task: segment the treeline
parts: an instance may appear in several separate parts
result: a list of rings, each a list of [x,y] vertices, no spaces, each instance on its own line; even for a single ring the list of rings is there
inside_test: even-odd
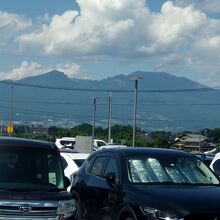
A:
[[[34,132],[32,128],[28,126],[22,125],[17,125],[14,127],[14,131],[12,135],[16,137],[21,137],[33,139],[37,139],[46,140],[54,142],[56,138],[65,137],[74,137],[78,135],[87,136],[92,136],[92,125],[88,123],[83,123],[74,127],[69,129],[65,129],[54,126],[49,127],[45,132],[43,128],[41,129],[38,128],[38,132]],[[130,146],[132,145],[132,137],[133,127],[129,125],[124,125],[116,124],[111,127],[111,138],[114,144],[120,144]],[[160,132],[160,134],[152,140],[148,140],[146,137],[146,131],[137,128],[136,131],[136,142],[135,140],[137,146],[155,146],[160,147],[168,145],[168,139],[171,134],[170,132]],[[107,143],[108,139],[108,132],[109,132],[108,128],[103,128],[100,126],[95,126],[95,138],[105,140]],[[3,135],[8,135],[7,133]]]
[[[65,137],[74,137],[78,135],[91,136],[92,132],[92,125],[88,123],[83,123],[74,127],[69,129],[65,129],[54,126],[52,126],[46,129],[42,127],[38,127],[38,131],[33,131],[33,128],[28,126],[22,125],[16,125],[13,132],[12,136],[46,140],[54,142],[56,138]],[[164,131],[160,131],[148,132],[137,127],[136,132],[136,146],[143,146],[162,147],[166,147],[176,138],[178,134],[174,134],[170,132]],[[130,146],[132,145],[132,135],[133,129],[131,125],[124,125],[116,124],[111,127],[111,136],[114,144],[120,144]],[[220,128],[212,129],[205,129],[199,132],[208,138],[212,142],[218,144],[220,139]],[[108,140],[108,132],[109,132],[108,128],[104,128],[100,126],[95,126],[95,139],[102,139],[106,141]],[[181,133],[193,133],[190,131],[185,131]],[[7,133],[3,135],[8,135]]]

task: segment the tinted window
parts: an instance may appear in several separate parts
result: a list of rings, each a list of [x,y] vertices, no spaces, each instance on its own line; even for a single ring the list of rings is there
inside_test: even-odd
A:
[[[110,158],[110,161],[109,159],[108,163],[106,167],[105,174],[104,175],[106,175],[108,173],[112,172],[116,174],[118,177],[118,170],[116,160],[114,158]]]
[[[105,167],[107,160],[107,158],[105,157],[98,157],[95,161],[91,169],[91,174],[101,177]]]
[[[62,157],[64,156],[61,156],[62,164],[64,169],[66,169],[68,165],[68,164],[64,158]]]
[[[47,187],[53,185],[59,188],[64,188],[63,181],[63,174],[60,161],[57,154],[49,153],[41,153],[36,152],[34,153],[28,150],[24,151],[21,150],[16,152],[1,152],[0,155],[0,187],[6,186],[16,188],[26,188],[26,189],[30,188],[39,189]]]
[[[216,174],[220,176],[220,160],[216,160],[213,165],[213,169]]]
[[[118,182],[119,177],[119,173],[116,160],[114,158],[110,158],[106,167],[105,171],[104,176],[106,176],[106,174],[111,172],[115,173],[116,177],[116,182]]]
[[[105,143],[101,141],[97,141],[97,145],[98,147],[105,146],[107,145]]]
[[[91,169],[94,162],[94,158],[95,160],[94,156],[93,158],[88,159],[86,163],[86,172],[91,173]]]
[[[70,148],[74,148],[72,147],[75,145],[75,141],[62,140],[60,141],[61,145],[63,145]]]

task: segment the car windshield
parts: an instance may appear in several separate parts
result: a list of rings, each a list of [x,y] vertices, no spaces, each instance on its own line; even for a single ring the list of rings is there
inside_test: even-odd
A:
[[[130,182],[136,183],[159,184],[204,184],[206,185],[219,184],[218,180],[215,176],[201,160],[195,158],[189,157],[169,158],[139,157],[133,157],[127,159],[128,167],[128,177]]]
[[[25,149],[19,150],[15,149],[13,150],[5,150],[0,152],[0,190],[5,188],[10,189],[15,189],[38,190],[63,189],[64,187],[62,168],[60,162],[57,155],[50,151],[47,152],[38,150],[34,152]]]

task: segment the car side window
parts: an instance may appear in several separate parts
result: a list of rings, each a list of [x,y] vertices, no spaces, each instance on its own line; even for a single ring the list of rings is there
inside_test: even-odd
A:
[[[63,167],[65,170],[67,168],[68,164],[64,158],[65,157],[61,156],[61,159]]]
[[[89,159],[88,159],[86,163],[86,171],[87,173],[91,173],[92,166],[94,162],[95,158],[93,157]]]
[[[96,159],[91,169],[91,174],[95,175],[96,176],[102,177],[103,172],[106,165],[107,159],[107,157],[100,157],[96,158]]]
[[[220,160],[219,159],[217,160],[213,163],[213,169],[215,173],[219,176],[220,176]]]
[[[116,177],[116,181],[118,182],[119,178],[119,172],[116,160],[114,158],[110,158],[106,167],[104,174],[105,177],[107,173],[115,173]]]

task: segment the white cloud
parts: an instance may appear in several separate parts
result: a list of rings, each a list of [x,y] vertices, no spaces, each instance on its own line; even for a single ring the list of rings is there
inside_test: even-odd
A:
[[[176,0],[175,3],[176,5],[184,7],[190,4],[199,9],[205,12],[210,13],[219,13],[220,11],[220,1],[218,0]]]
[[[5,44],[9,39],[13,38],[23,31],[30,27],[31,27],[32,23],[31,20],[28,19],[23,16],[11,13],[0,11],[0,32],[2,33],[0,36],[0,44]]]
[[[172,2],[168,1],[169,2],[164,3],[161,9],[161,13],[150,16],[152,21],[148,28],[148,32],[150,39],[146,44],[141,46],[139,44],[138,50],[141,52],[145,52],[151,54],[165,53],[169,53],[177,49],[179,50],[182,45],[190,44],[196,37],[197,33],[203,26],[207,22],[207,18],[205,14],[199,11],[194,9],[191,5],[183,8],[174,6]]]
[[[18,80],[27,77],[37,76],[38,75],[51,71],[55,69],[59,71],[64,72],[64,74],[71,78],[78,76],[80,73],[80,67],[79,65],[74,63],[70,64],[60,64],[54,67],[47,67],[35,62],[31,62],[23,61],[19,67],[14,68],[14,69],[7,72],[0,72],[0,80],[7,80],[5,79]]]
[[[47,14],[43,17],[37,20],[44,23],[39,27],[37,23],[35,31],[21,34],[17,39],[21,51],[40,54],[57,56],[71,58],[78,57],[76,58],[85,57],[91,59],[103,56],[108,57],[130,58],[134,60],[140,58],[146,58],[151,57],[155,63],[160,60],[159,65],[162,66],[173,62],[192,67],[194,62],[196,69],[199,63],[204,63],[209,64],[211,60],[213,64],[217,64],[220,57],[220,19],[214,19],[209,17],[206,13],[208,5],[213,8],[217,9],[219,4],[213,4],[217,1],[205,0],[186,0],[166,1],[161,8],[160,12],[154,13],[149,10],[144,0],[78,0],[77,2],[80,8],[80,12],[76,11],[67,11],[62,14],[54,16],[50,18]],[[164,59],[166,56],[169,60]]]
[[[186,46],[189,51],[194,41],[197,41],[203,37],[198,34],[201,30],[206,29],[209,19],[204,13],[196,9],[192,6],[180,7],[175,5],[170,1],[165,2],[162,7],[160,13],[151,13],[145,4],[145,0],[107,0],[103,1],[99,0],[77,0],[80,7],[80,14],[76,11],[67,11],[61,15],[56,15],[51,18],[50,24],[41,26],[41,28],[29,34],[21,35],[18,39],[22,50],[30,48],[35,49],[35,51],[49,55],[76,56],[87,56],[94,55],[132,57],[138,56],[155,55],[162,55],[168,53],[174,52]]]
[[[75,64],[61,64],[57,65],[55,69],[62,72],[70,78],[74,78],[80,75],[81,71],[81,69],[79,65],[74,63]]]
[[[42,25],[41,29],[31,33],[19,37],[18,40],[21,44],[22,48],[26,48],[34,46],[38,49],[47,54],[58,54],[67,55],[71,54],[76,55],[86,55],[97,54],[95,55],[128,54],[134,47],[133,42],[135,43],[137,36],[143,35],[139,32],[143,31],[142,26],[145,22],[144,18],[148,18],[148,10],[145,6],[145,0],[105,0],[107,1],[93,0],[88,1],[83,0],[79,0],[78,3],[80,6],[80,15],[75,11],[68,11],[62,14],[52,17],[50,25]]]

